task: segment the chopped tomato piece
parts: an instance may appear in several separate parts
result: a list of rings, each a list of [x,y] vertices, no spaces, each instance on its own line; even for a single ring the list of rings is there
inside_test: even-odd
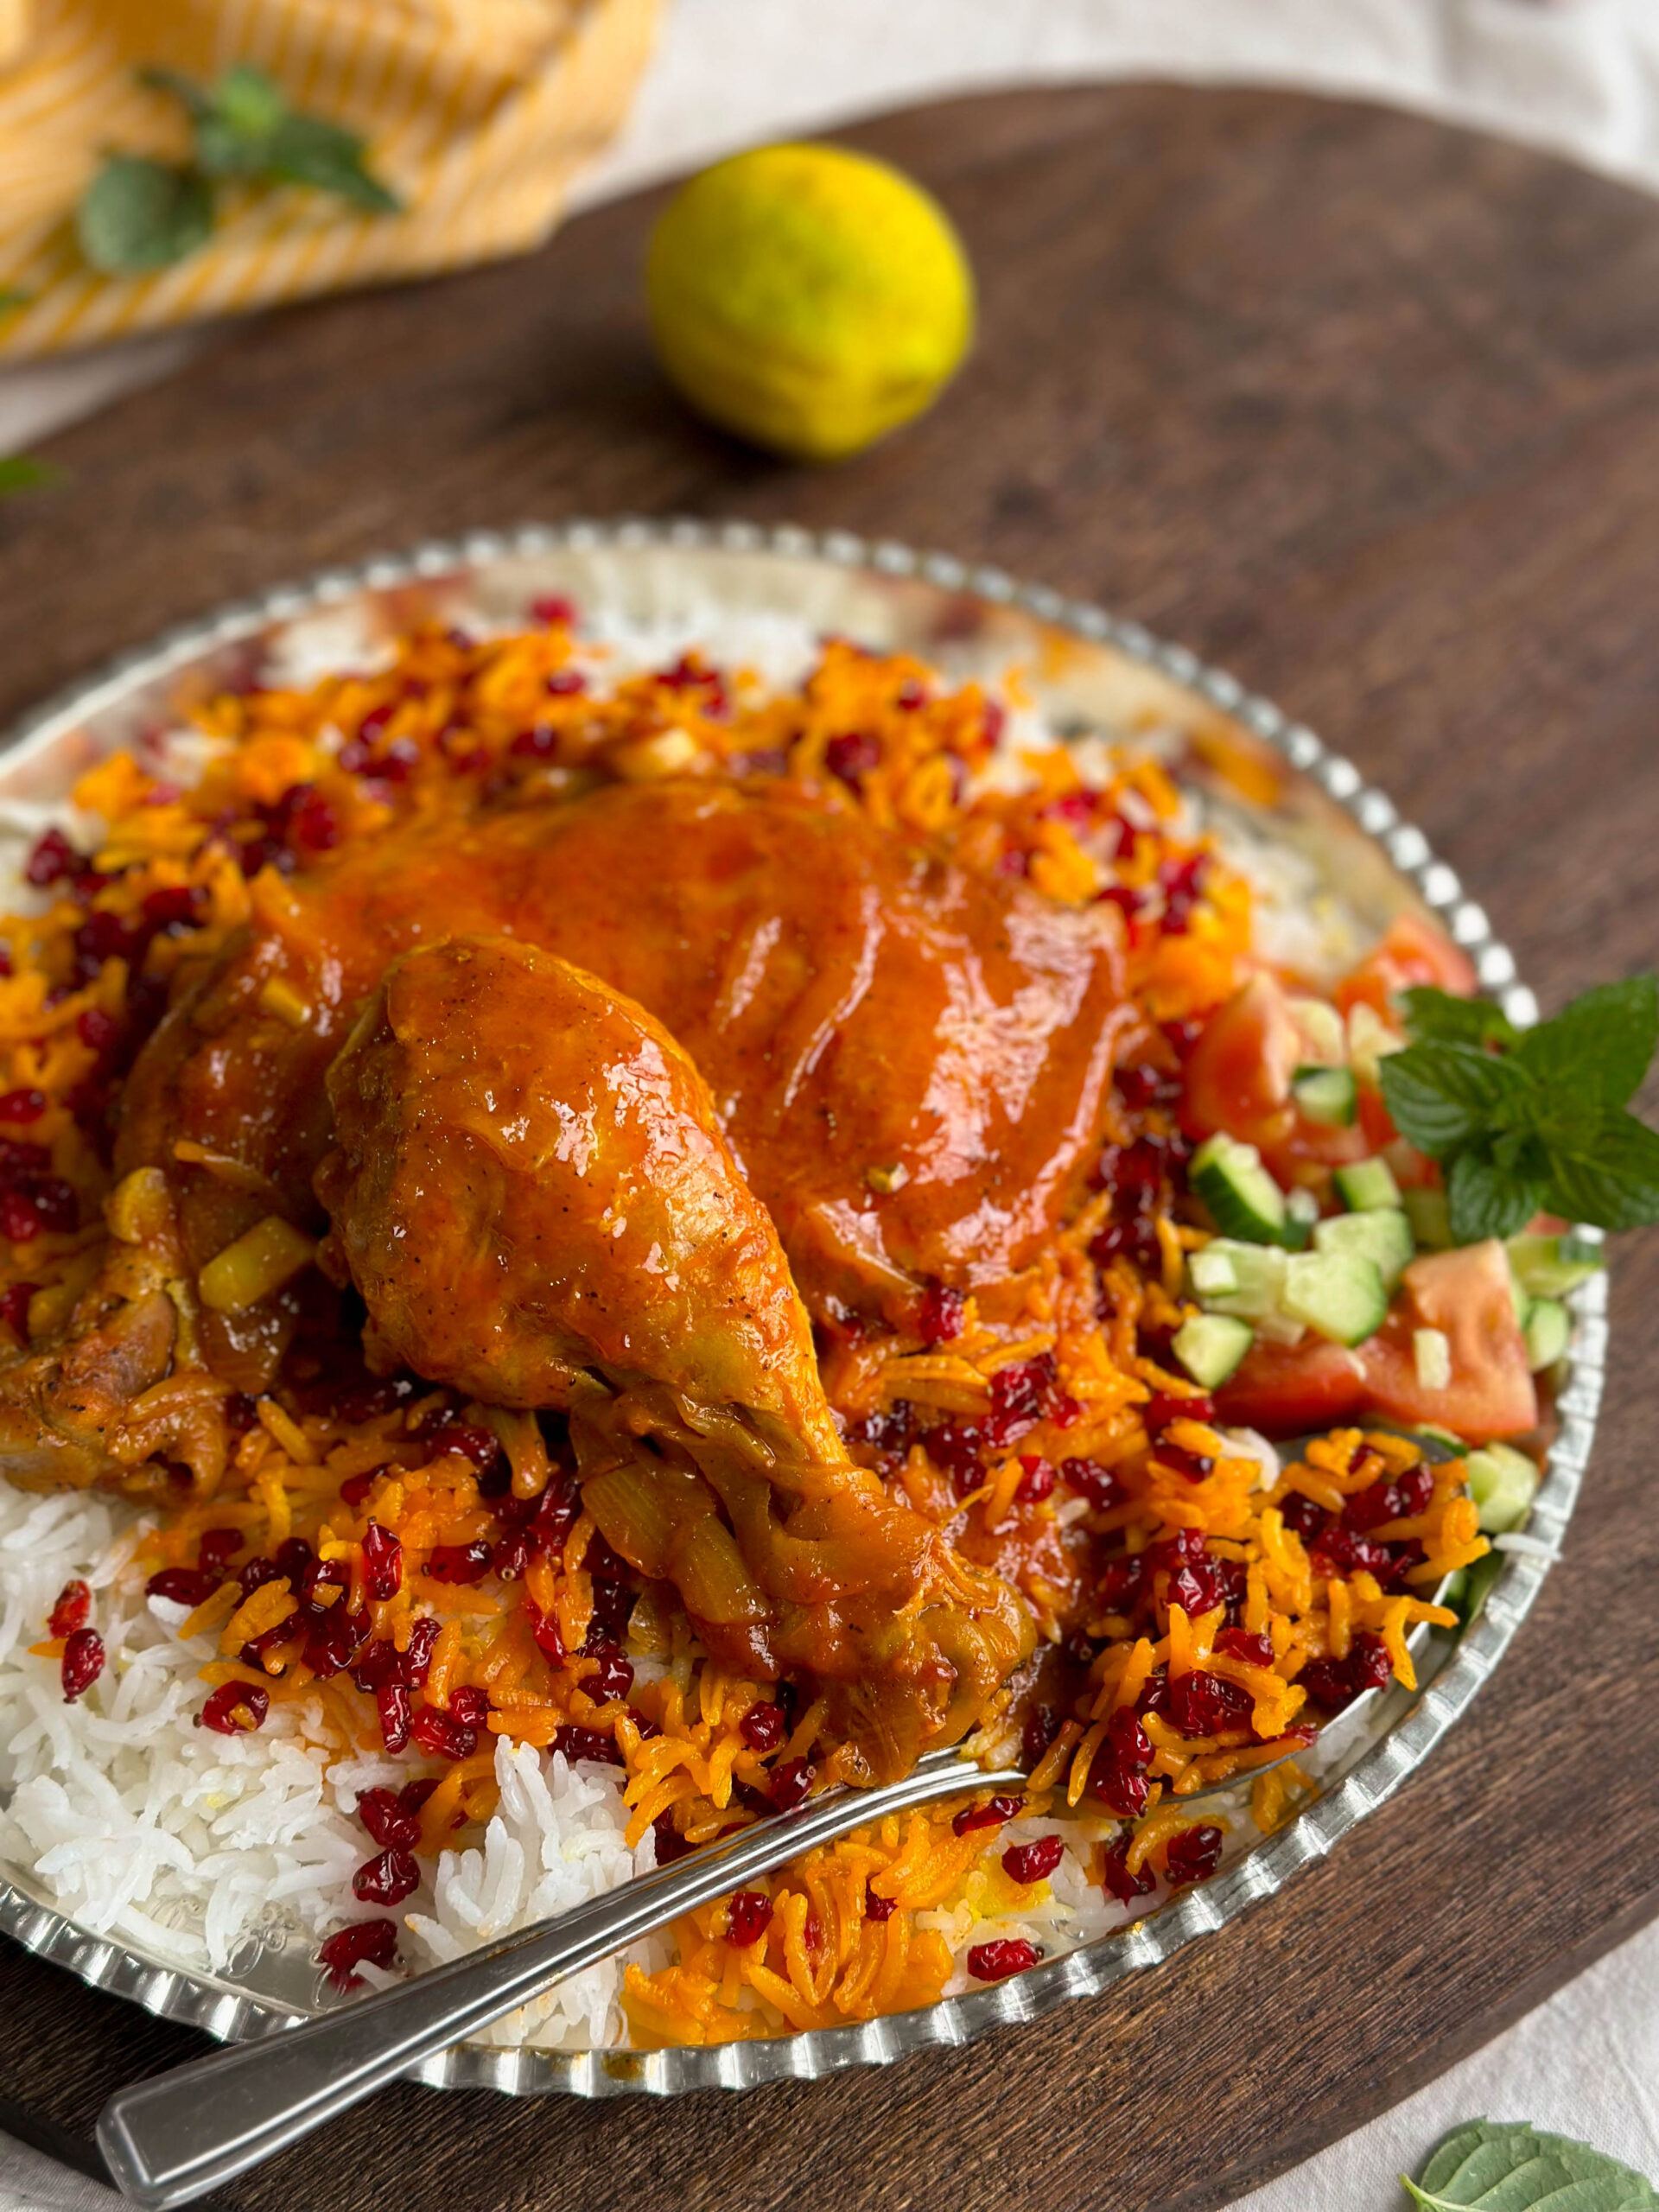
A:
[[[1291,1089],[1294,1072],[1310,1054],[1283,988],[1269,975],[1259,972],[1211,1017],[1185,1063],[1182,1119],[1188,1134],[1200,1139],[1219,1131],[1257,1147],[1268,1168],[1282,1185],[1295,1183],[1299,1164],[1335,1166],[1364,1157],[1373,1147],[1363,1122],[1345,1129],[1313,1122],[1299,1111]]]
[[[1363,1001],[1384,1017],[1390,1016],[1395,995],[1414,985],[1431,985],[1459,996],[1472,996],[1478,981],[1469,957],[1440,930],[1410,915],[1402,915],[1394,921],[1376,947],[1337,988],[1335,1001],[1344,1012]]]
[[[1308,1433],[1367,1411],[1406,1425],[1433,1423],[1473,1440],[1523,1433],[1538,1424],[1536,1395],[1515,1310],[1506,1253],[1496,1239],[1420,1258],[1407,1268],[1400,1296],[1382,1330],[1363,1344],[1351,1349],[1311,1336],[1292,1348],[1257,1341],[1234,1376],[1217,1394],[1218,1417],[1282,1437]],[[1418,1381],[1412,1338],[1419,1328],[1440,1329],[1451,1344],[1452,1380],[1445,1389],[1427,1389]]]

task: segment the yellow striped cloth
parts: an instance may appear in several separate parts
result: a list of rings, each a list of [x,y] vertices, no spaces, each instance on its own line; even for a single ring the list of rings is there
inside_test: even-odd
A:
[[[658,0],[0,0],[0,287],[26,291],[29,303],[0,322],[0,357],[36,354],[308,294],[448,268],[529,248],[553,226],[572,175],[600,149],[620,119],[651,45]],[[400,215],[363,215],[331,196],[297,189],[224,191],[213,241],[179,265],[136,277],[101,277],[79,256],[70,217],[107,147],[175,157],[186,149],[186,129],[174,103],[137,85],[135,69],[156,63],[207,79],[236,61],[264,67],[294,104],[362,133],[372,167],[404,202]]]

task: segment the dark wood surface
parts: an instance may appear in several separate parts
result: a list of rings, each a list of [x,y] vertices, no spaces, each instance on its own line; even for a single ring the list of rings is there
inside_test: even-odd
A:
[[[65,485],[0,513],[0,711],[16,710],[105,654],[231,594],[371,549],[530,516],[677,511],[841,525],[951,549],[1105,601],[1221,662],[1313,724],[1395,792],[1484,900],[1546,1000],[1655,958],[1659,860],[1659,207],[1532,154],[1402,117],[1288,96],[1134,87],[998,96],[894,117],[849,135],[920,173],[961,220],[983,280],[983,337],[974,363],[934,415],[836,474],[776,466],[689,421],[651,365],[637,272],[655,194],[586,215],[535,258],[429,286],[298,309],[223,336],[188,371],[55,441]],[[649,2212],[1205,2211],[1363,2121],[1471,2050],[1659,1909],[1659,1667],[1645,1634],[1659,1552],[1641,1379],[1659,1351],[1659,1238],[1631,1239],[1615,1273],[1613,1370],[1602,1440],[1566,1558],[1475,1712],[1408,1789],[1285,1893],[1147,1978],[957,2054],[745,2095],[586,2105],[400,2090],[228,2193],[247,2212],[649,2208]],[[5,1950],[3,2088],[79,2127],[114,2086],[198,2049],[199,2041]]]

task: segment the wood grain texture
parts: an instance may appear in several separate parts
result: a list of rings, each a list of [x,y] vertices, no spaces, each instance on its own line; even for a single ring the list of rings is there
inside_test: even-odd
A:
[[[1395,795],[1484,900],[1546,1001],[1654,959],[1659,906],[1659,208],[1529,153],[1400,117],[1286,95],[1127,87],[993,97],[889,118],[849,136],[922,175],[962,222],[983,281],[983,342],[935,414],[834,474],[775,466],[689,421],[651,366],[637,274],[655,195],[589,213],[535,258],[430,286],[301,309],[226,335],[187,372],[56,441],[67,483],[0,516],[0,711],[16,710],[106,653],[227,596],[373,548],[536,516],[676,511],[843,526],[995,560],[1175,635],[1308,721]],[[1203,2212],[1370,2117],[1489,2037],[1659,1908],[1659,1671],[1643,1636],[1659,1554],[1639,1380],[1659,1356],[1659,1239],[1631,1239],[1614,1276],[1612,1374],[1602,1440],[1566,1557],[1474,1713],[1403,1793],[1286,1891],[1155,1973],[1033,2025],[887,2070],[733,2096],[589,2106],[401,2090],[228,2193],[247,2212],[529,2212],[579,2205],[587,2212]],[[109,2089],[200,2044],[7,1950],[5,2087],[68,2125],[85,2126]]]

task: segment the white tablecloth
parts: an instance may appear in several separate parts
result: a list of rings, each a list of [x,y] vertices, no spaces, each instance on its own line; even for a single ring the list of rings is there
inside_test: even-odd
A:
[[[664,40],[626,133],[579,194],[590,202],[756,139],[810,130],[899,104],[993,85],[1115,76],[1263,81],[1389,100],[1523,138],[1659,191],[1659,0],[674,0]],[[1472,2116],[1517,2118],[1582,2136],[1659,2177],[1659,1933],[1637,1936],[1508,2033],[1412,2099],[1232,2208],[1232,2212],[1399,2212],[1405,2201],[1395,2179],[1449,2126]],[[136,383],[169,372],[194,341],[185,334],[0,376],[0,452],[13,448]],[[118,2199],[0,2137],[0,2212],[85,2212],[117,2206]]]

